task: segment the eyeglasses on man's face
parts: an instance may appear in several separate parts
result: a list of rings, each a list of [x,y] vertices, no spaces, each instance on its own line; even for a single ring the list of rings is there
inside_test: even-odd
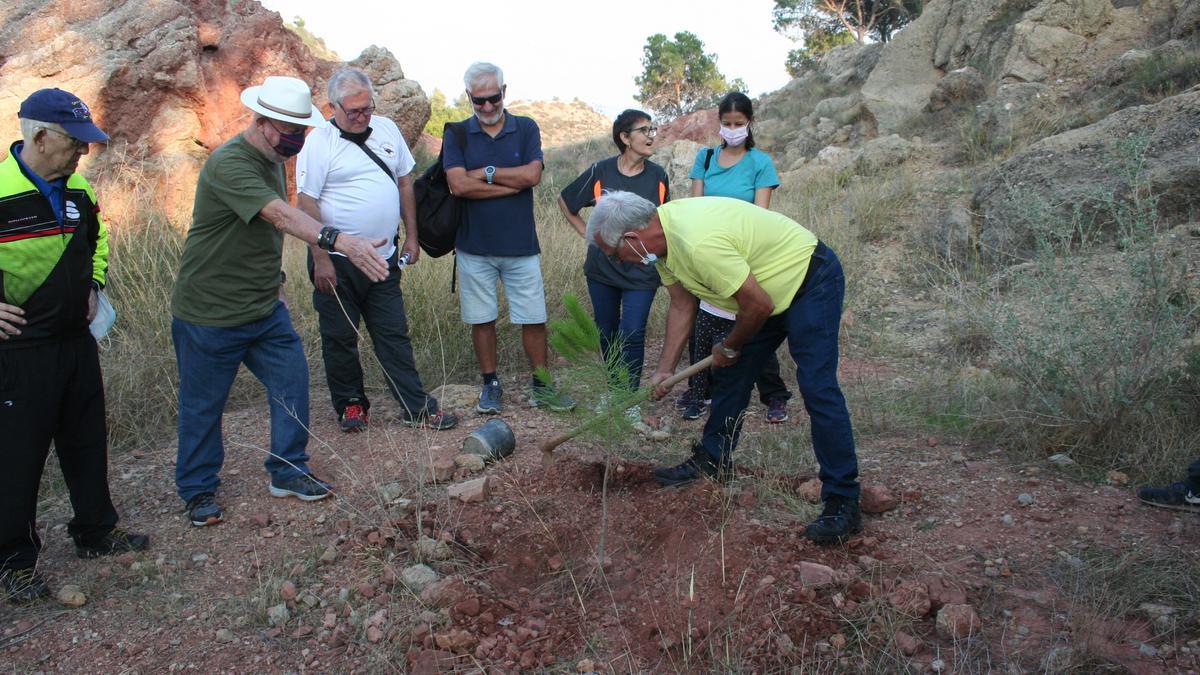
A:
[[[87,142],[79,140],[67,133],[50,127],[41,126],[40,129],[51,132],[66,137],[73,145],[76,150],[87,148],[89,144]]]
[[[373,102],[365,106],[358,108],[347,108],[339,102],[339,106],[346,115],[350,117],[368,117],[373,114],[376,108]]]
[[[648,125],[638,126],[630,130],[631,134],[638,132],[652,138],[656,136],[658,130],[658,126]]]

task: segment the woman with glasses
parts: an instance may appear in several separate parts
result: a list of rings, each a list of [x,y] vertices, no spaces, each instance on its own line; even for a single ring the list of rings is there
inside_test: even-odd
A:
[[[723,141],[716,148],[704,148],[699,151],[689,176],[691,180],[691,196],[721,196],[743,200],[764,208],[769,208],[772,192],[780,183],[772,160],[768,154],[756,148],[752,131],[753,111],[751,99],[741,92],[730,92],[718,104],[719,134]],[[696,316],[694,332],[689,344],[690,356],[693,362],[709,353],[714,345],[722,340],[734,326],[734,316],[701,300]],[[767,420],[772,423],[782,423],[788,419],[787,402],[792,396],[781,378],[778,358],[773,353],[756,383],[761,401],[768,407]],[[676,402],[684,419],[697,419],[705,413],[710,397],[710,372],[705,370],[689,379],[689,388]]]
[[[628,371],[628,382],[613,384],[635,390],[639,385],[643,365],[645,330],[652,302],[660,282],[654,266],[609,259],[597,246],[588,246],[583,268],[595,317],[601,333],[602,352],[611,363],[610,349],[619,349],[621,362]],[[658,205],[669,202],[669,179],[664,169],[648,159],[652,154],[657,129],[652,123],[650,115],[642,111],[630,109],[623,112],[614,120],[612,138],[620,154],[594,163],[560,193],[559,206],[568,221],[583,238],[587,225],[579,214],[584,207],[594,207],[607,189],[633,192]],[[631,418],[640,421],[640,409],[628,411]]]

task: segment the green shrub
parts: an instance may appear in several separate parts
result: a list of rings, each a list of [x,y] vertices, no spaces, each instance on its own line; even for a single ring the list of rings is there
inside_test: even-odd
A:
[[[1038,241],[1036,258],[1014,270],[1003,295],[985,285],[964,290],[961,320],[971,326],[969,342],[991,345],[990,361],[1000,382],[992,396],[974,410],[981,432],[1038,456],[1061,452],[1069,453],[1085,471],[1099,474],[1117,467],[1147,479],[1167,479],[1200,453],[1200,397],[1195,394],[1196,347],[1190,340],[1200,324],[1200,299],[1185,264],[1162,235],[1154,197],[1146,189],[1139,156],[1144,145],[1135,138],[1122,146],[1122,156],[1114,158],[1113,171],[1128,173],[1132,187],[1123,199],[1111,195],[1102,201],[1105,219],[1117,229],[1117,251],[1105,247],[1073,218],[1057,217],[1045,209],[1027,214]]]

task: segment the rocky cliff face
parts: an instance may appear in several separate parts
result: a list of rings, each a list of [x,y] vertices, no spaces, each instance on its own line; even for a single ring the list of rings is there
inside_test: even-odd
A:
[[[20,103],[30,92],[43,87],[59,87],[75,93],[88,103],[101,124],[127,156],[159,158],[171,165],[196,165],[216,146],[239,131],[250,117],[238,99],[241,90],[272,74],[296,76],[314,85],[314,102],[324,106],[326,79],[342,64],[313,57],[300,38],[284,27],[279,16],[251,0],[11,0],[0,6],[0,129],[7,144],[20,136],[15,115]],[[387,50],[372,47],[350,64],[363,68],[376,83],[379,113],[393,117],[407,138],[415,141],[430,111],[421,86],[405,78],[400,66]]]

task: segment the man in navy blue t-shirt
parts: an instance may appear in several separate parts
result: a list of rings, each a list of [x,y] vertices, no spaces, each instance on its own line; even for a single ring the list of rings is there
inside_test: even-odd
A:
[[[539,183],[543,167],[539,128],[532,119],[506,113],[503,104],[506,87],[500,67],[478,61],[468,68],[463,79],[476,115],[466,120],[466,148],[460,148],[454,134],[447,134],[443,140],[443,164],[452,193],[464,201],[464,212],[456,240],[462,319],[472,326],[472,339],[484,382],[476,408],[479,413],[498,414],[501,410],[502,389],[497,375],[496,326],[499,306],[496,287],[497,279],[503,284],[510,309],[510,322],[522,325],[523,345],[534,371],[530,404],[562,412],[574,408],[574,401],[537,377],[536,370],[547,365],[546,308],[540,265],[540,252],[534,220],[532,188]]]

